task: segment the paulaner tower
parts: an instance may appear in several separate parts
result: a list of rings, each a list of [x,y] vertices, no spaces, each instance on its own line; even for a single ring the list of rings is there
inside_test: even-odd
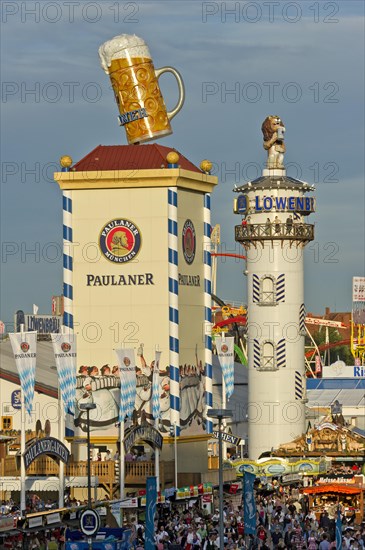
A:
[[[305,432],[305,370],[304,355],[305,313],[303,281],[303,260],[304,246],[314,238],[314,226],[307,223],[307,216],[315,210],[315,199],[306,194],[315,188],[304,182],[287,176],[283,163],[285,148],[284,137],[285,127],[279,116],[268,116],[263,123],[264,147],[268,152],[267,166],[263,171],[263,176],[247,183],[235,190],[240,193],[235,202],[235,212],[243,216],[242,224],[235,227],[235,239],[243,245],[247,252],[248,316],[249,399],[248,410],[249,434],[249,458],[256,459],[265,451],[269,451]]]

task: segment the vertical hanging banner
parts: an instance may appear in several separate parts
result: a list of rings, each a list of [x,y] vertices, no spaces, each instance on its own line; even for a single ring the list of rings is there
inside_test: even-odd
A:
[[[70,413],[75,415],[76,383],[77,356],[76,351],[76,335],[72,333],[66,334],[60,334],[52,333],[51,336],[57,370],[59,383],[65,414]]]
[[[130,418],[132,418],[135,405],[136,395],[136,366],[134,349],[119,349],[115,350],[117,357],[119,368],[121,383],[120,401],[119,418],[119,422],[124,421],[126,415]]]
[[[340,507],[338,507],[336,521],[336,550],[342,550],[343,546],[342,545],[342,521]]]
[[[244,503],[244,530],[245,534],[249,534],[256,535],[256,506],[254,494],[254,483],[256,478],[255,474],[244,471],[244,489],[243,493]]]
[[[31,415],[34,396],[35,377],[36,357],[37,333],[36,331],[32,332],[25,332],[9,333],[12,348],[20,380],[21,388],[24,396],[25,408],[29,415]]]
[[[353,322],[356,324],[365,324],[365,277],[353,277],[352,294],[352,301],[353,303],[352,308],[352,312]]]
[[[145,535],[145,550],[155,550],[156,546],[155,541],[155,528],[154,521],[156,509],[157,493],[157,488],[156,477],[147,477],[146,488],[146,512]]]
[[[159,371],[159,367],[161,352],[156,350],[155,354],[155,358],[153,374],[152,385],[152,415],[155,420],[159,418],[161,414],[160,403],[160,390]]]
[[[315,374],[321,374],[322,372],[322,366],[321,359],[319,355],[316,355],[315,358]]]
[[[227,401],[233,393],[234,389],[234,337],[227,337],[223,338],[218,336],[215,339],[217,353],[222,370],[223,377],[226,388],[226,393]]]

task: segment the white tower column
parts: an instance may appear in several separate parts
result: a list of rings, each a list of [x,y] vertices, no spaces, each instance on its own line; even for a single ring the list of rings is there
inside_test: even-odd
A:
[[[243,223],[235,228],[236,240],[245,246],[247,253],[248,310],[248,355],[249,377],[248,389],[249,457],[256,460],[263,452],[278,448],[281,443],[289,442],[305,432],[305,369],[304,350],[305,318],[303,257],[305,244],[314,239],[314,228],[305,221],[307,215],[314,211],[314,199],[304,194],[314,188],[307,183],[287,177],[283,165],[283,154],[277,160],[270,145],[268,161],[268,168],[263,171],[263,176],[240,187],[235,212],[243,214]],[[273,142],[266,135],[264,144],[279,143],[278,139]]]

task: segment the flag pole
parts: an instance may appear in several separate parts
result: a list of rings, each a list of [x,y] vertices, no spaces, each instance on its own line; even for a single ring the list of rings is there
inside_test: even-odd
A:
[[[120,490],[120,499],[125,499],[125,451],[124,447],[125,425],[125,418],[123,418],[119,425],[119,440],[120,444],[119,463]]]
[[[222,399],[221,397],[222,405],[221,409],[225,410],[227,405],[226,400],[226,387],[225,380],[223,374],[223,369],[222,371]],[[222,441],[223,447],[223,459],[226,460],[227,458],[227,445],[225,441]],[[227,424],[227,422],[225,418],[223,418],[222,425],[223,431],[225,431]],[[226,342],[225,341],[225,334],[223,331],[221,334],[222,339],[222,343]]]
[[[159,493],[160,489],[160,452],[158,448],[159,447],[155,447],[155,475],[156,479],[157,493]],[[155,358],[154,367],[152,375],[152,387],[153,389],[154,373],[155,369],[159,369],[159,362],[156,361],[156,352],[159,351],[158,348],[158,344],[155,348]],[[159,431],[159,413],[154,420],[154,426],[157,431]]]
[[[21,516],[24,517],[26,510],[26,471],[24,457],[26,445],[25,425],[26,421],[25,396],[23,390],[21,390],[21,439],[20,443],[21,459],[21,480],[20,478],[21,486],[21,493],[20,504]],[[21,324],[20,327],[22,341],[24,336],[24,324]]]
[[[62,408],[62,399],[60,393],[60,386],[58,372],[57,370],[57,376],[58,400],[59,422],[59,430],[58,434],[59,440],[63,443],[65,443],[65,419],[66,403]],[[64,462],[60,460],[59,463],[59,508],[64,508],[64,486],[65,470],[65,466]],[[65,334],[65,328],[62,324],[61,334]]]

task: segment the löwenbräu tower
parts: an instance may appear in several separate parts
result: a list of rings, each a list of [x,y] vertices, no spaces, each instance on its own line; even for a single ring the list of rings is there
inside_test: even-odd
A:
[[[291,440],[305,431],[305,364],[304,353],[305,319],[303,261],[304,246],[314,238],[314,226],[307,223],[307,216],[315,210],[315,199],[306,194],[315,188],[304,182],[287,176],[283,163],[285,149],[284,136],[285,129],[280,117],[270,116],[263,122],[264,147],[268,152],[268,160],[262,176],[235,189],[239,194],[235,202],[235,212],[242,215],[242,224],[235,227],[235,240],[243,245],[247,251],[248,320],[247,324],[249,379],[248,392],[249,396],[248,411],[249,432],[248,439],[250,459],[258,459],[263,452],[277,448],[280,444]]]

